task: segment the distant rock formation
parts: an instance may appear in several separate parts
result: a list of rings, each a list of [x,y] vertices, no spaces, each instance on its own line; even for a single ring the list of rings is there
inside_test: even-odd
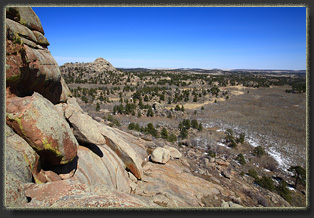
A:
[[[97,58],[93,63],[89,63],[86,65],[97,72],[110,71],[117,71],[116,68],[115,68],[106,60],[102,58]]]
[[[76,63],[66,63],[61,66],[60,67],[61,74],[68,83],[84,83],[105,84],[115,84],[119,82],[125,81],[129,78],[124,73],[118,70],[114,67],[106,60],[102,58],[97,58],[94,62],[82,63],[74,62]],[[135,78],[137,77],[131,76]]]

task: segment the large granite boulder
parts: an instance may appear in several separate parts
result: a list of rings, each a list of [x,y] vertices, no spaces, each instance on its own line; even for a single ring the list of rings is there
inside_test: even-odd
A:
[[[64,118],[60,116],[52,103],[36,92],[31,96],[27,96],[22,98],[16,97],[8,98],[6,102],[6,123],[31,146],[32,146],[41,157],[42,161],[46,164],[56,165],[68,163],[76,156],[78,144],[71,130],[69,125]]]

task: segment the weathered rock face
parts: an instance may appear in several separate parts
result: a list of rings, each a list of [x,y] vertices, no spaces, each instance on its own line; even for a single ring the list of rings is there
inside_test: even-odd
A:
[[[7,87],[10,91],[12,93],[19,96],[31,95],[34,91],[41,94],[53,103],[65,102],[71,94],[64,81],[62,82],[60,70],[56,62],[47,48],[49,44],[48,40],[44,37],[44,33],[40,21],[31,8],[27,7],[9,7],[5,9],[7,13],[6,26],[6,43],[7,47],[6,66],[6,75]]]
[[[59,115],[53,104],[38,93],[34,93],[32,96],[28,96],[23,98],[17,97],[8,98],[6,104],[6,123],[23,138],[27,141],[28,144],[32,146],[46,163],[51,165],[64,164],[72,160],[76,156],[78,144],[72,133],[68,123],[63,119]]]
[[[130,189],[127,173],[125,170],[123,162],[120,159],[111,149],[104,145],[105,146],[100,146],[97,154],[85,147],[81,146],[79,147],[78,152],[79,159],[78,160],[78,167],[73,178],[81,183],[89,185],[96,185],[105,186],[111,189],[115,189],[124,192],[129,193]]]

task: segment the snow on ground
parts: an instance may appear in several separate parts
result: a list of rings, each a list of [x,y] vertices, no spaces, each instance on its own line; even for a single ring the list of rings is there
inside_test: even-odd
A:
[[[274,147],[270,147],[268,150],[268,154],[274,158],[278,163],[281,168],[286,171],[289,167],[290,164],[288,160],[284,158],[283,157],[280,153],[276,151]]]
[[[247,142],[253,147],[258,147],[259,145],[257,142],[249,138],[248,137]]]
[[[230,125],[220,122],[203,122],[203,126],[207,128],[218,127],[217,132],[223,132],[230,128],[234,130],[234,134],[246,133],[245,134],[245,141],[249,143],[252,147],[256,147],[262,145],[266,152],[271,156],[277,161],[279,166],[282,170],[287,171],[287,170],[291,164],[291,160],[289,160],[289,157],[284,157],[279,151],[280,147],[282,143],[281,141],[277,141],[270,137],[271,136],[262,135],[259,133],[250,131],[247,129],[242,129],[244,128],[236,125]],[[222,146],[229,148],[229,147],[224,144],[220,142],[217,142],[217,145]],[[286,150],[288,146],[286,145]]]
[[[229,149],[231,148],[229,147],[223,143],[219,142],[217,142],[217,145],[225,147]]]

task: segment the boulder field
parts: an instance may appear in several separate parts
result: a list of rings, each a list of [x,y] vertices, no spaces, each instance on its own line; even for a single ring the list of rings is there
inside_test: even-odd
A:
[[[6,101],[5,148],[5,206],[9,209],[29,207],[34,208],[60,207],[64,208],[87,207],[195,207],[204,206],[201,199],[205,196],[215,196],[219,194],[230,194],[219,185],[195,176],[190,171],[187,162],[182,159],[179,151],[172,147],[159,147],[149,156],[147,150],[151,143],[95,120],[82,110],[76,101],[62,77],[58,65],[48,50],[49,42],[45,37],[43,28],[39,19],[30,7],[6,7]],[[97,68],[112,70],[112,66],[103,59],[97,59]]]

